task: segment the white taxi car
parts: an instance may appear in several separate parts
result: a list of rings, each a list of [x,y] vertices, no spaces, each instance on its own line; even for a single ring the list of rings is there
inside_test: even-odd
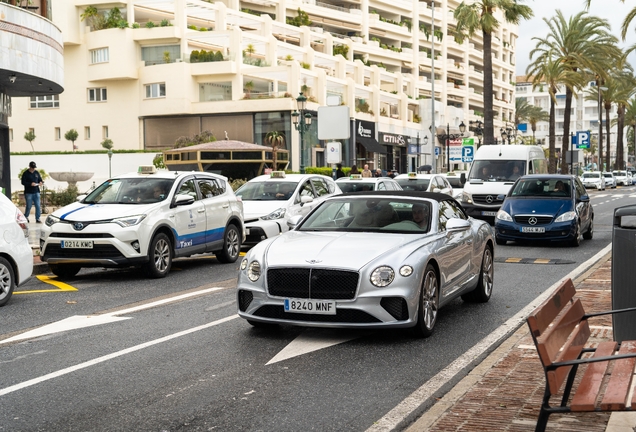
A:
[[[219,262],[228,263],[237,261],[244,236],[243,207],[225,177],[211,173],[156,171],[151,167],[141,167],[139,172],[115,177],[106,181],[80,201],[59,209],[47,217],[41,231],[40,246],[42,260],[48,262],[51,271],[61,277],[72,277],[83,267],[141,266],[149,277],[156,278],[164,277],[169,273],[173,258],[214,251]]]
[[[453,189],[452,187],[444,175],[440,174],[421,174],[413,172],[409,172],[408,174],[401,174],[395,177],[395,181],[399,183],[403,190],[444,193],[453,197]]]
[[[343,193],[366,191],[389,191],[402,190],[402,187],[396,181],[389,177],[364,177],[360,174],[353,174],[347,177],[342,177],[336,180],[336,183]]]
[[[287,220],[293,216],[307,214],[318,204],[326,198],[341,192],[335,181],[329,177],[317,174],[287,174],[283,171],[274,171],[270,174],[258,176],[248,181],[236,191],[236,195],[242,200],[244,208],[244,218],[246,230],[246,239],[244,245],[252,246],[263,240],[280,234],[289,230]]]
[[[21,211],[4,195],[0,193],[0,306],[7,304],[10,299],[15,288],[23,284],[31,278],[33,270],[33,252],[28,241],[29,234],[28,221]]]
[[[606,187],[605,178],[600,171],[589,171],[588,172],[584,172],[580,178],[585,188],[595,188],[598,190],[605,190]]]

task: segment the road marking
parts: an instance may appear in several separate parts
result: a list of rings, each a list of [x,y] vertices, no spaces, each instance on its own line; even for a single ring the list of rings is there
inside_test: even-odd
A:
[[[20,383],[5,388],[0,390],[0,396],[2,396],[58,377],[111,360],[118,357],[134,352],[165,342],[227,322],[232,320],[238,318],[238,315],[233,315],[203,325],[186,330],[151,341],[100,357],[63,369]]]
[[[77,289],[72,286],[60,281],[56,277],[42,276],[44,275],[39,275],[35,277],[42,282],[52,285],[59,289],[38,290],[18,291],[13,292],[14,295],[24,294],[41,293],[62,292],[77,291]]]
[[[560,284],[569,278],[575,279],[591,267],[612,249],[611,243],[543,292],[530,303],[498,328],[475,345],[407,397],[401,403],[372,425],[366,432],[381,432],[395,430],[399,427],[404,428],[409,422],[414,420],[434,403],[434,399],[442,388],[465,369],[473,364],[478,365],[490,350],[504,341],[525,322],[526,317],[540,304],[547,299]]]
[[[106,324],[123,320],[130,319],[127,317],[117,318],[117,316],[131,313],[155,307],[220,290],[226,289],[222,287],[213,287],[188,293],[125,309],[100,315],[74,316],[41,327],[15,336],[4,340],[0,340],[0,345],[8,343],[56,333],[66,331],[97,325]]]
[[[535,258],[503,257],[497,257],[494,261],[498,263],[507,263],[530,264],[572,264],[576,262],[574,261],[563,259],[555,259],[539,258]]]
[[[346,332],[346,331],[335,333],[331,330],[317,329],[308,329],[301,334],[269,361],[266,365],[268,365],[295,357],[352,340],[366,335],[368,333],[352,332]]]

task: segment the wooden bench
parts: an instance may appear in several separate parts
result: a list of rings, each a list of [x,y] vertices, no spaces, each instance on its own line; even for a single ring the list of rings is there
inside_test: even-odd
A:
[[[634,311],[634,308],[586,314],[580,299],[575,297],[576,291],[572,281],[568,279],[544,302],[534,310],[527,320],[538,354],[543,366],[546,382],[543,400],[535,431],[544,431],[551,413],[627,411],[636,410],[636,396],[628,401],[636,360],[636,341],[608,341],[599,343],[597,349],[585,346],[591,334],[588,319],[597,316]],[[550,398],[558,395],[565,382],[560,405],[550,406]],[[575,379],[580,364],[583,375],[575,385]]]

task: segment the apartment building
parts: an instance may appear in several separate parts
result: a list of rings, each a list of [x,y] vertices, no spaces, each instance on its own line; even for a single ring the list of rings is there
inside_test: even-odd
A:
[[[325,143],[318,138],[318,108],[334,100],[350,108],[350,138],[341,140],[343,164],[407,171],[432,162],[433,148],[430,127],[434,115],[438,133],[457,132],[459,124],[483,119],[483,46],[481,34],[460,44],[455,41],[453,12],[460,1],[368,0],[227,0],[214,2],[174,0],[136,0],[108,2],[100,0],[58,0],[52,3],[52,20],[63,32],[66,79],[65,91],[60,95],[14,99],[11,151],[30,151],[30,145],[20,137],[32,128],[38,138],[33,143],[36,150],[72,150],[72,143],[64,139],[65,132],[75,128],[80,135],[75,144],[79,150],[101,149],[100,142],[110,137],[116,149],[171,149],[178,138],[210,130],[215,137],[267,145],[266,135],[273,130],[284,136],[283,148],[289,150],[290,169],[298,170],[300,166],[326,166]],[[493,36],[493,56],[495,127],[501,127],[514,118],[514,82],[516,26],[505,23],[500,15],[501,26]],[[292,117],[301,91],[308,99],[306,108],[312,117],[310,130],[303,135],[303,151]],[[445,166],[445,143],[437,140],[437,167]]]
[[[584,88],[574,94],[572,98],[570,132],[575,133],[579,131],[590,131],[593,145],[598,142],[599,120],[599,113],[598,90],[595,81],[590,81]],[[516,82],[516,98],[527,100],[529,104],[539,106],[548,114],[550,109],[550,98],[547,86],[541,85],[533,89],[532,82],[525,76],[518,76]],[[537,123],[534,133],[530,124],[525,123],[519,124],[517,139],[528,143],[533,141],[547,148],[549,135],[549,122],[543,121]],[[556,95],[556,113],[555,132],[556,137],[555,146],[560,155],[564,128],[565,100],[565,87],[561,86]],[[613,125],[610,129],[610,159],[614,160],[616,156],[617,126]],[[586,150],[580,155],[581,161],[586,165],[596,161],[596,155],[592,155],[590,151]],[[607,137],[606,133],[606,112],[603,105],[602,109],[603,123],[603,138],[604,142],[603,151],[605,157]],[[610,121],[616,118],[617,109],[614,103],[610,111]],[[628,144],[624,139],[625,146]]]

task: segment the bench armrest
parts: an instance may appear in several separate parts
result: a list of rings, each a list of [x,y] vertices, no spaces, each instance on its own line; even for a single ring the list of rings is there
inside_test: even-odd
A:
[[[591,317],[601,316],[611,314],[625,313],[626,312],[636,311],[636,307],[631,307],[629,308],[621,309],[605,311],[596,313],[589,313],[585,314],[582,318],[582,320],[587,319]]]
[[[611,361],[628,358],[632,358],[636,357],[636,353],[627,353],[629,354],[624,354],[609,356],[605,356],[593,358],[579,359],[567,361],[553,363],[545,367],[546,371],[555,370],[560,367],[592,363],[604,361]]]

